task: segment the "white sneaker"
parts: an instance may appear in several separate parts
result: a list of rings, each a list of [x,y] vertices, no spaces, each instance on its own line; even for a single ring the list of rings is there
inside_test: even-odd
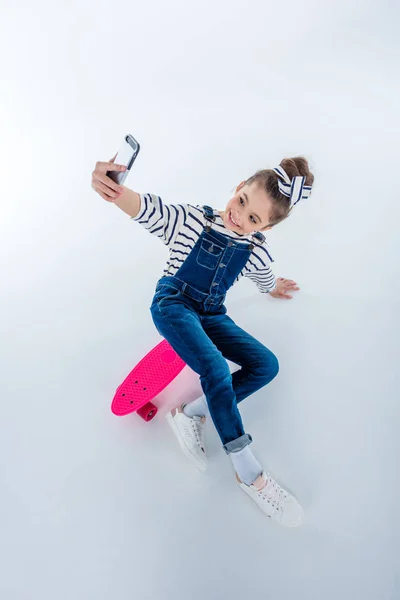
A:
[[[295,527],[300,525],[303,520],[303,510],[297,500],[277,483],[270,474],[263,471],[260,477],[262,482],[262,486],[257,487],[253,484],[249,486],[240,480],[236,472],[236,480],[240,487],[254,500],[261,510],[271,518],[280,524],[289,527]]]
[[[208,465],[205,451],[204,436],[205,417],[198,417],[190,418],[183,413],[182,407],[178,407],[167,413],[166,418],[174,433],[177,438],[181,448],[185,454],[200,470],[205,471]]]

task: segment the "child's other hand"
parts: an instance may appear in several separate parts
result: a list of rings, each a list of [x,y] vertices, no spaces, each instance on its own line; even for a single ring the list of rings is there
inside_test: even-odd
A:
[[[295,281],[282,278],[277,278],[277,286],[274,291],[269,293],[269,295],[275,298],[279,298],[290,299],[293,297],[287,292],[290,290],[300,290]]]
[[[94,170],[92,173],[92,179],[91,184],[93,189],[105,200],[112,203],[116,198],[120,197],[124,190],[123,186],[120,186],[107,176],[105,172],[112,171],[125,171],[126,167],[122,165],[115,165],[114,162],[117,154],[108,162],[97,162]]]

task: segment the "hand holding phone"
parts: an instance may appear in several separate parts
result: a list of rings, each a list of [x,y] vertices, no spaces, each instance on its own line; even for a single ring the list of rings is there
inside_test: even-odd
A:
[[[97,162],[94,170],[92,173],[92,188],[104,199],[109,202],[113,202],[123,193],[124,189],[122,185],[125,180],[134,161],[140,149],[140,145],[129,133],[124,139],[118,152],[114,157],[107,162]]]
[[[122,142],[119,150],[115,158],[116,165],[117,164],[126,166],[126,170],[121,172],[115,171],[110,171],[105,174],[118,184],[121,185],[123,184],[138,154],[140,150],[140,145],[131,134],[127,134]]]

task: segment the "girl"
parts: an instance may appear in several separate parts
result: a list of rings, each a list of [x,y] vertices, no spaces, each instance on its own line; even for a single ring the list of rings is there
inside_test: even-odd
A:
[[[303,519],[303,511],[297,500],[263,469],[249,448],[253,438],[244,429],[238,406],[241,401],[270,382],[278,374],[279,366],[276,356],[264,345],[237,325],[228,315],[224,302],[228,289],[243,276],[253,280],[261,293],[267,293],[276,298],[292,298],[288,291],[299,289],[294,281],[275,277],[269,266],[272,261],[263,233],[287,218],[296,204],[310,195],[314,178],[304,157],[282,159],[279,167],[259,171],[238,185],[224,212],[205,205],[178,204],[166,205],[158,195],[139,194],[114,182],[105,172],[126,169],[114,163],[115,157],[108,162],[98,162],[92,174],[92,187],[107,201],[112,202],[169,247],[169,260],[157,284],[150,310],[157,329],[189,367],[199,374],[204,395],[190,404],[184,404],[167,414],[167,419],[185,455],[202,470],[208,468],[203,434],[206,418],[210,416],[220,437],[223,447],[233,464],[238,485],[253,499],[266,515],[283,525],[291,527],[300,525]],[[232,374],[225,358],[239,365],[240,369]]]

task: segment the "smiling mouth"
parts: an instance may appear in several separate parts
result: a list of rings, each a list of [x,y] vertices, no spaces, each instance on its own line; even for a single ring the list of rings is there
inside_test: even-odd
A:
[[[240,228],[239,225],[236,224],[233,220],[231,214],[232,214],[230,210],[228,214],[228,219],[229,223],[235,227]]]

